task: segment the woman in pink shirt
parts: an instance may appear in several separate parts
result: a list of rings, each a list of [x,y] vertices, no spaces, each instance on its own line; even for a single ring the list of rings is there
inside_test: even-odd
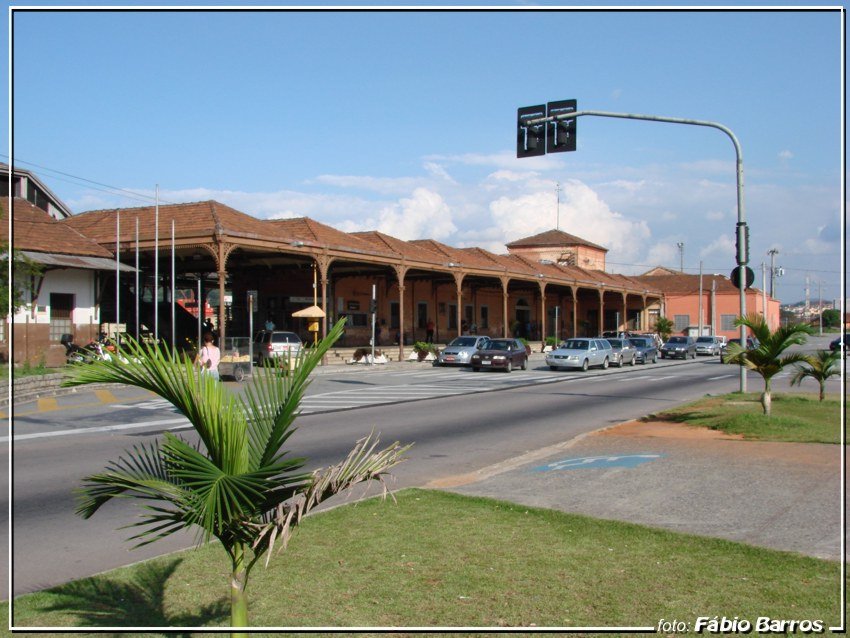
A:
[[[204,344],[197,356],[195,362],[200,365],[203,373],[211,374],[215,380],[220,380],[218,367],[220,362],[221,356],[219,348],[214,345],[212,333],[206,332],[203,337]]]

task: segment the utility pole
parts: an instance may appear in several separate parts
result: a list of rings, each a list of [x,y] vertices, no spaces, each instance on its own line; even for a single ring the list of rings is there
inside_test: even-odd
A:
[[[679,251],[680,261],[680,272],[683,272],[684,268],[683,267],[684,243],[682,242],[678,242],[677,245]]]
[[[818,304],[819,326],[819,335],[822,336],[823,332],[822,309],[822,280],[819,280],[818,283]]]
[[[767,252],[771,260],[770,265],[770,296],[775,299],[775,291],[774,280],[776,272],[775,267],[775,258],[779,251],[777,248],[773,248]]]
[[[703,336],[704,323],[703,302],[703,283],[702,260],[700,260],[699,281],[699,291],[698,314],[698,336]]]
[[[556,182],[556,186],[555,190],[556,192],[556,230],[559,230],[559,216],[560,196],[561,188],[559,182]]]

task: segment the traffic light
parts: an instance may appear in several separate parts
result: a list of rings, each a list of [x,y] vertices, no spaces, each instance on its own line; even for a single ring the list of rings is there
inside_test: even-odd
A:
[[[370,313],[374,315],[377,311],[377,303],[376,299],[371,299],[370,302]]]
[[[546,124],[542,123],[529,126],[527,121],[546,117],[546,105],[538,105],[536,106],[522,107],[518,109],[517,128],[517,157],[520,158],[544,155],[546,151]]]
[[[548,123],[549,129],[546,141],[546,153],[576,151],[576,117],[562,120],[555,120]],[[555,117],[563,114],[577,112],[577,99],[549,102],[547,106],[547,117]]]
[[[736,255],[738,265],[743,265],[748,263],[749,247],[749,230],[746,222],[738,222],[736,228]]]

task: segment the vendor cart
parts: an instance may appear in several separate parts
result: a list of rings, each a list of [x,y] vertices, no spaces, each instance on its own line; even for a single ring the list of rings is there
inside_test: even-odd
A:
[[[249,349],[250,341],[250,337],[226,337],[223,345],[221,359],[219,365],[219,372],[221,377],[231,377],[239,382],[243,381],[245,377],[252,374],[252,363],[250,359]]]

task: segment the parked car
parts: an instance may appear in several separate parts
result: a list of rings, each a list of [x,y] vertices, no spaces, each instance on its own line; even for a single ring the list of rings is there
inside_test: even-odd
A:
[[[295,332],[272,330],[261,330],[256,335],[254,341],[254,357],[258,365],[270,362],[274,362],[278,359],[285,356],[290,358],[297,356],[303,346],[300,338]]]
[[[649,360],[653,363],[657,363],[658,353],[658,349],[654,338],[650,336],[633,337],[628,340],[636,348],[636,361],[642,364],[646,364]]]
[[[490,340],[489,337],[481,336],[461,336],[455,338],[450,342],[438,354],[437,358],[434,362],[434,366],[456,365],[465,366],[469,365],[472,357],[478,350],[484,348]]]
[[[829,349],[834,352],[842,349],[842,344],[844,349],[844,355],[847,356],[848,346],[848,339],[847,335],[842,335],[830,342]]]
[[[604,369],[608,367],[612,357],[612,350],[608,340],[588,338],[568,339],[556,349],[548,353],[545,358],[546,364],[553,370],[564,368],[580,368],[585,371],[592,366],[600,366]]]
[[[502,369],[509,373],[514,369],[518,367],[523,370],[527,369],[528,363],[528,353],[525,344],[517,339],[494,339],[488,341],[484,346],[472,355],[470,365],[473,371],[477,372],[483,369]]]
[[[632,345],[628,339],[622,338],[607,338],[606,340],[611,345],[612,351],[612,357],[610,363],[621,368],[626,362],[631,365],[635,365],[637,356],[637,349]]]
[[[684,359],[689,357],[696,358],[696,346],[694,338],[689,336],[671,336],[662,346],[660,350],[662,360],[667,357],[674,358],[680,357]]]
[[[699,336],[696,340],[696,353],[699,355],[705,355],[716,356],[720,354],[722,349],[720,341],[715,336]]]
[[[760,343],[755,337],[748,337],[746,341],[747,341],[747,346],[746,346],[748,350],[754,349],[758,347]],[[726,344],[722,345],[721,354],[725,354],[729,344],[733,343],[740,344],[741,342],[740,338],[734,338],[728,340]]]

